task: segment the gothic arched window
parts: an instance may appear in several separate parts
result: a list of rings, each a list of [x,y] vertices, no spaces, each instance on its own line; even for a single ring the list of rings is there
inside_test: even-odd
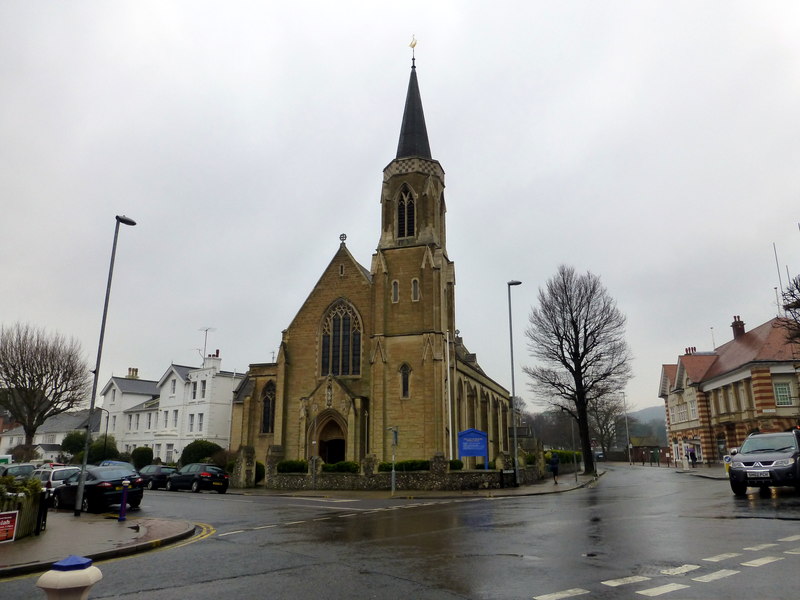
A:
[[[263,404],[262,409],[261,433],[274,433],[274,427],[275,405],[276,398],[275,385],[273,381],[269,381],[265,386],[262,396],[262,400]]]
[[[415,236],[415,204],[413,196],[411,192],[407,187],[403,187],[400,193],[398,200],[397,220],[398,226],[398,238],[411,237]]]
[[[321,375],[360,375],[361,329],[360,319],[351,306],[344,302],[339,302],[331,308],[322,324],[321,355]]]
[[[407,364],[403,364],[400,368],[401,384],[401,398],[410,398],[410,378],[411,368]]]

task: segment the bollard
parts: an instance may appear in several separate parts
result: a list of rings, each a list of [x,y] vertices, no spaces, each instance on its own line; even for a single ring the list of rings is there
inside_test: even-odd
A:
[[[122,522],[126,520],[127,498],[127,494],[130,483],[126,478],[122,483],[123,487],[121,496],[120,511],[119,513],[118,522]]]
[[[51,569],[40,576],[35,585],[40,588],[46,593],[48,600],[86,600],[92,586],[104,577],[98,567],[92,566],[92,559],[71,555],[65,559],[53,564]]]

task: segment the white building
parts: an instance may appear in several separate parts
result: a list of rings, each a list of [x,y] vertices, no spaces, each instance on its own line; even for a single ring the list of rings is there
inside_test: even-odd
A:
[[[244,375],[220,370],[221,360],[218,349],[215,354],[205,357],[202,368],[172,364],[158,381],[138,379],[138,369],[129,369],[128,378],[112,377],[101,392],[103,408],[108,412],[103,415],[108,423],[108,433],[113,434],[120,452],[130,452],[137,447],[144,446],[152,448],[154,457],[166,462],[176,462],[186,445],[197,439],[212,441],[225,449],[229,447],[232,394]]]
[[[65,412],[49,418],[38,428],[33,439],[33,445],[37,447],[41,459],[48,461],[55,461],[60,453],[60,446],[66,435],[74,431],[85,431],[89,409],[72,412]],[[22,426],[18,426],[0,433],[0,454],[10,454],[12,449],[25,443],[25,434]],[[99,410],[93,417],[93,436],[97,435],[100,421]]]

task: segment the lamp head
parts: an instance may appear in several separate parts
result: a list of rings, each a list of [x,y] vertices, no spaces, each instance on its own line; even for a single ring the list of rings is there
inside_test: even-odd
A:
[[[117,222],[126,225],[131,226],[135,226],[136,222],[132,219],[131,219],[124,215],[120,216],[118,215],[115,217]]]
[[[508,281],[507,284],[509,286],[514,286],[521,285],[522,282],[517,280],[510,280],[512,281]]]

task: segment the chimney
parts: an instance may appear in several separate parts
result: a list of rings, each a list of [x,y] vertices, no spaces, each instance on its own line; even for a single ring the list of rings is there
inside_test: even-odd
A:
[[[137,379],[139,378],[138,373],[138,368],[133,368],[129,367],[128,369],[128,373],[126,378],[131,379]]]
[[[205,369],[211,368],[216,372],[220,372],[221,363],[221,359],[219,355],[219,348],[214,353],[208,354],[204,360],[203,367]]]
[[[745,334],[745,324],[740,318],[740,316],[734,316],[731,326],[733,330],[733,336],[734,340],[739,338]]]

